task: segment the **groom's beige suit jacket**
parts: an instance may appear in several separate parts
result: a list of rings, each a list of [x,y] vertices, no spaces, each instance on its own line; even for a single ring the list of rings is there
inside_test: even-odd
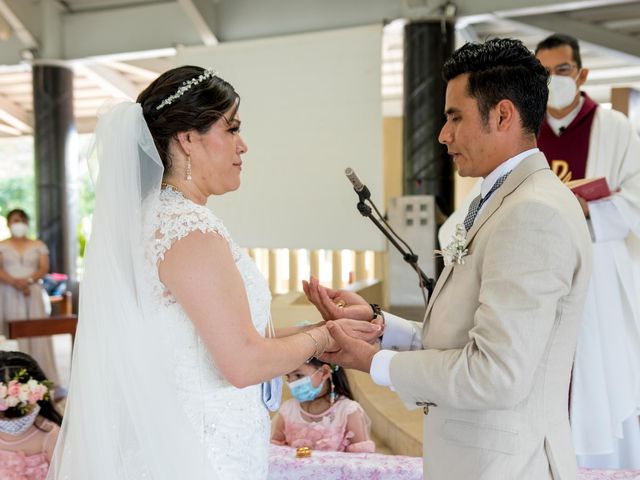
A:
[[[413,323],[417,335],[421,335],[423,350],[397,353],[390,362],[390,376],[393,387],[405,403],[418,406],[431,404],[424,417],[424,478],[431,480],[575,480],[577,473],[568,417],[568,396],[572,362],[591,269],[591,242],[584,216],[575,197],[550,170],[543,154],[537,153],[524,159],[512,172],[480,213],[467,235],[468,254],[462,264],[449,265],[441,272],[422,324]]]

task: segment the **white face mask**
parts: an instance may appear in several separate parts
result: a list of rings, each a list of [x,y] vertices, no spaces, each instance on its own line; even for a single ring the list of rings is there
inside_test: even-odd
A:
[[[558,110],[565,108],[573,102],[576,96],[578,90],[574,79],[571,77],[555,75],[551,75],[549,85],[549,95],[547,105],[551,108]]]
[[[28,234],[29,228],[27,224],[26,223],[18,222],[19,223],[14,223],[10,226],[10,230],[13,236],[18,238],[22,238],[26,236]]]

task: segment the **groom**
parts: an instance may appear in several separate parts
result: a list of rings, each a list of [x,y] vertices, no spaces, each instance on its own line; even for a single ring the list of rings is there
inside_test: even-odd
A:
[[[576,479],[577,471],[567,412],[570,371],[591,267],[590,236],[578,201],[550,170],[543,154],[536,147],[536,136],[545,112],[548,92],[546,70],[520,41],[498,38],[482,44],[468,44],[456,51],[443,67],[447,85],[445,106],[446,122],[438,139],[445,144],[461,176],[482,177],[481,196],[475,200],[465,220],[467,254],[451,256],[438,281],[421,325],[383,312],[384,325],[381,348],[346,335],[339,322],[327,323],[341,350],[322,359],[368,372],[376,383],[391,387],[407,405],[424,408],[424,474],[428,480],[517,480]],[[315,281],[305,286],[306,293],[327,319],[346,317],[370,321],[376,311],[357,295],[323,289]],[[342,309],[334,305],[339,298],[348,301]]]

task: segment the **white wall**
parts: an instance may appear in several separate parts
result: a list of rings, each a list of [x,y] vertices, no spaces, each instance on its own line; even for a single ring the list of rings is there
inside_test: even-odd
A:
[[[357,198],[343,172],[346,167],[352,167],[372,192],[372,198],[379,207],[383,207],[381,64],[382,25],[225,44],[213,47],[194,47],[179,49],[175,64],[193,64],[212,67],[234,86],[241,96],[242,134],[250,149],[244,157],[242,185],[238,191],[210,200],[208,205],[222,219],[236,241],[245,247],[377,250],[385,250],[384,238],[356,209]]]

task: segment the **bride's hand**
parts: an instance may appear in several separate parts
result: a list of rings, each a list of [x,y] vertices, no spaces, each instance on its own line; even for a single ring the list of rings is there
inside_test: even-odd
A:
[[[382,326],[378,321],[366,322],[345,318],[335,320],[335,323],[339,324],[345,333],[351,337],[354,338],[363,340],[370,344],[374,344],[378,340],[382,333]]]
[[[318,309],[324,320],[335,320],[341,318],[347,318],[369,322],[373,317],[373,311],[369,303],[356,293],[342,290],[334,290],[320,285],[317,278],[311,276],[309,282],[303,280],[303,289],[305,294],[311,303]]]
[[[322,333],[324,344],[324,348],[322,354],[329,353],[333,353],[338,352],[340,348],[334,339],[329,332],[326,326],[319,327],[319,329]]]

